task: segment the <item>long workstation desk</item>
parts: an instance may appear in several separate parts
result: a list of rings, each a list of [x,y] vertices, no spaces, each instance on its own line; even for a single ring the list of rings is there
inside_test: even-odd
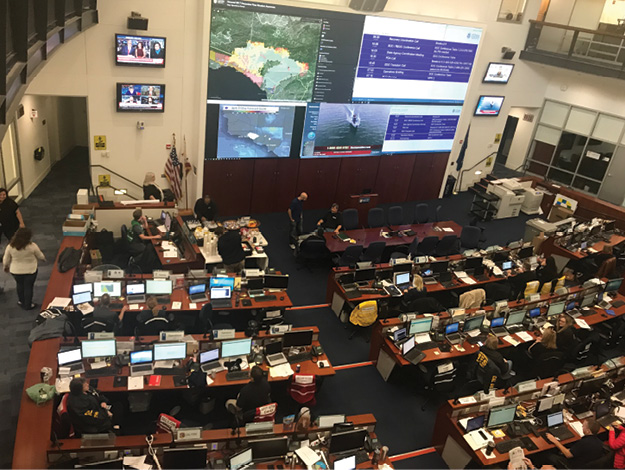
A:
[[[460,424],[459,420],[486,414],[492,406],[522,404],[524,410],[530,410],[534,407],[534,415],[538,414],[535,406],[542,397],[546,400],[553,399],[550,407],[548,401],[544,404],[548,413],[556,413],[574,403],[580,398],[570,393],[586,379],[591,380],[596,379],[601,382],[611,379],[616,389],[621,390],[623,386],[625,357],[617,357],[599,366],[595,366],[556,377],[533,381],[528,381],[510,388],[493,390],[488,394],[479,391],[476,395],[447,401],[439,408],[433,432],[432,444],[451,468],[462,468],[472,460],[481,468],[496,466],[500,468],[509,460],[508,452],[502,447],[494,447],[490,455],[475,445],[470,445]],[[536,432],[516,434],[509,431],[493,437],[484,427],[487,437],[497,446],[506,445],[510,448],[509,438],[522,440],[520,444],[526,456],[554,449],[554,445],[546,439],[542,433],[548,430],[543,422],[536,425]],[[578,424],[576,429],[570,425],[576,421],[581,422],[587,418],[575,416],[571,409],[570,419],[565,419],[565,425],[572,434],[570,438],[561,440],[562,445],[568,445],[580,439],[579,431],[581,428]],[[538,407],[542,416],[546,412]],[[608,426],[605,422],[601,426]],[[555,398],[562,397],[561,401]],[[515,420],[519,417],[518,411]]]

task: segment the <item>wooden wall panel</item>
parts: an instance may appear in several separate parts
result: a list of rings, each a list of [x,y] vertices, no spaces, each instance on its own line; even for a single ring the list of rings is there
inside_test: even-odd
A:
[[[336,190],[341,162],[341,158],[314,158],[312,159],[302,159],[299,166],[298,181],[296,193],[305,192],[309,195],[309,199],[306,204],[306,208],[311,209],[317,209],[329,207],[332,204]]]
[[[210,194],[217,204],[219,217],[228,216],[237,216],[249,214],[253,183],[254,164],[254,160],[213,160],[205,162],[204,169],[204,193]]]
[[[449,153],[422,153],[415,156],[413,171],[407,198],[408,201],[417,201],[437,199],[442,185],[447,163],[449,157]]]
[[[374,188],[380,160],[378,156],[370,157],[351,157],[341,159],[341,163],[338,181],[334,197],[334,201],[338,203],[342,209],[349,205],[349,200],[351,195],[360,194],[364,189],[368,189],[372,190]]]
[[[381,157],[374,188],[374,192],[379,194],[378,203],[390,203],[406,201],[414,168],[415,155],[410,154],[404,155],[390,155]]]
[[[260,213],[286,211],[291,200],[296,196],[297,190],[297,183],[299,164],[299,159],[259,159],[255,161],[253,185],[251,203],[251,213]]]

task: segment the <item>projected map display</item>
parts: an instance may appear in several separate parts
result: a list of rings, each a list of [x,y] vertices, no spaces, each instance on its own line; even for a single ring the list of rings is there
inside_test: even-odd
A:
[[[241,10],[226,9],[222,10],[216,9],[212,17],[210,47],[209,98],[259,101],[264,100],[311,101],[322,26],[320,19],[314,19]]]
[[[217,147],[217,158],[246,158],[289,157],[291,142],[293,132],[294,106],[275,106],[258,104],[242,105],[230,105],[220,104],[219,129]]]

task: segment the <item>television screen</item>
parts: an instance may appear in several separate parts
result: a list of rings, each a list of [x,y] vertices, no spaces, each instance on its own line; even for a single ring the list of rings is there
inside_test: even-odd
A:
[[[115,35],[116,61],[116,65],[131,65],[165,67],[166,43],[166,38],[162,37],[140,36],[117,34]]]
[[[117,83],[117,111],[122,112],[164,112],[165,85],[161,84],[144,84],[122,83]]]
[[[474,115],[477,116],[498,116],[499,114],[505,97],[501,96],[490,96],[482,95],[479,99]]]
[[[514,67],[514,64],[503,63],[499,63],[491,62],[488,67],[483,80],[484,83],[495,83],[504,84],[508,83]]]

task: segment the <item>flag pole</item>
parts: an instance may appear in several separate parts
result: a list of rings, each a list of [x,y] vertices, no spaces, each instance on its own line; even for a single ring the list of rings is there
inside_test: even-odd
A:
[[[185,180],[185,209],[189,209],[188,200],[188,174],[186,170],[186,162],[187,158],[186,151],[186,135],[183,135],[183,154],[185,159],[185,163],[181,165],[183,166],[183,172]]]

